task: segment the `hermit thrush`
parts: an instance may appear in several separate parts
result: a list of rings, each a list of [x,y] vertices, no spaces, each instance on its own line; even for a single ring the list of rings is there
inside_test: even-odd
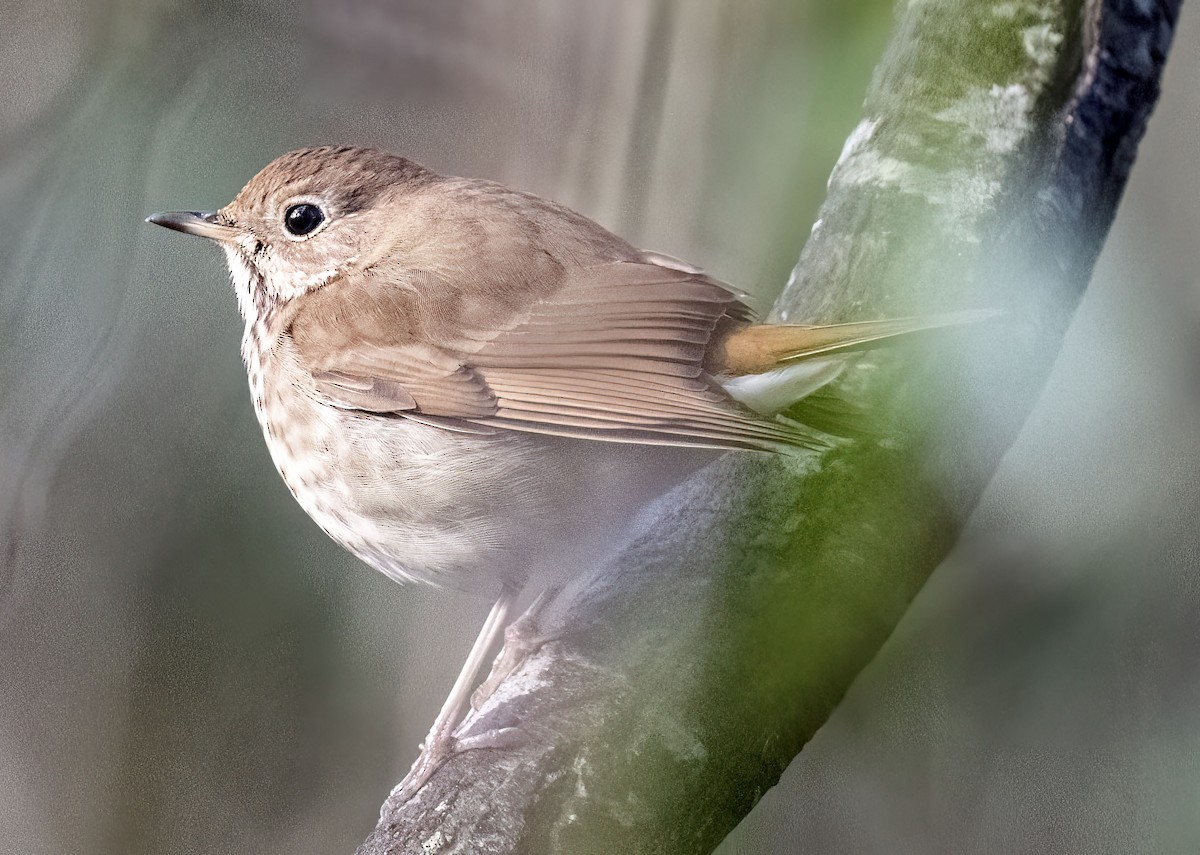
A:
[[[645,479],[634,475],[655,457],[676,460],[670,448],[779,450],[820,447],[816,432],[774,414],[834,378],[848,352],[962,317],[808,326],[758,325],[739,294],[690,265],[635,247],[567,207],[487,181],[441,176],[402,157],[371,149],[322,147],[285,153],[253,177],[230,204],[215,213],[156,213],[148,221],[216,241],[225,250],[245,328],[242,344],[254,405],[273,460],[299,504],[332,538],[392,578],[491,591],[499,598],[401,793],[413,793],[455,744],[453,733],[491,644],[504,630],[512,604],[532,571],[571,552],[573,543],[603,541],[646,491]]]

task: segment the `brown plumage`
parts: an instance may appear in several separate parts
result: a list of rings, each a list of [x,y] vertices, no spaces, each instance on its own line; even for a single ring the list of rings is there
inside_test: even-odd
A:
[[[282,197],[318,196],[351,236],[328,235],[325,257],[276,240],[273,245],[303,256],[300,272],[331,271],[331,275],[296,286],[296,270],[278,287],[269,273],[246,304],[265,321],[266,341],[251,342],[255,351],[293,345],[298,359],[330,403],[348,410],[393,414],[460,431],[514,430],[611,441],[772,450],[815,445],[812,432],[741,405],[722,388],[718,378],[771,371],[789,360],[845,349],[924,326],[905,321],[822,328],[750,325],[751,313],[731,289],[688,265],[638,249],[563,206],[489,182],[438,176],[407,160],[373,150],[325,148],[285,154],[252,180],[217,219],[251,229],[256,239],[244,266],[253,269],[267,232],[280,230],[265,209]]]
[[[299,503],[330,535],[368,563],[394,578],[500,591],[500,599],[478,644],[485,650],[530,572],[597,556],[660,482],[643,474],[654,466],[679,476],[704,458],[657,447],[772,450],[824,445],[810,428],[774,415],[780,408],[831,380],[841,367],[842,353],[962,318],[892,320],[821,327],[757,325],[739,293],[685,263],[637,248],[564,206],[490,182],[441,176],[403,158],[371,149],[326,147],[287,153],[259,172],[229,205],[214,214],[163,214],[151,221],[217,241],[226,252],[245,326],[243,349],[255,407],[273,460]],[[413,781],[422,781],[436,752],[444,749],[471,681],[466,671],[436,723]]]
[[[521,534],[551,518],[560,529],[564,505],[588,521],[594,484],[642,457],[615,446],[646,445],[775,451],[825,446],[815,431],[774,412],[836,376],[844,353],[966,317],[888,320],[826,326],[757,325],[739,293],[686,263],[638,248],[562,205],[491,182],[438,175],[406,159],[372,149],[324,147],[286,153],[256,175],[229,205],[212,215],[160,215],[156,222],[215,239],[226,250],[246,327],[243,348],[256,408],[273,458],[297,499],[334,538],[389,575],[473,588],[494,580],[518,587],[531,562]],[[556,459],[562,471],[549,491],[543,474]],[[537,436],[599,441],[566,447]],[[435,447],[438,465],[423,463]]]
[[[341,405],[369,411],[437,417],[446,426],[510,429],[585,438],[736,447],[770,447],[811,442],[811,436],[749,410],[723,394],[706,365],[717,326],[747,315],[732,293],[702,275],[639,260],[604,261],[591,267],[553,265],[545,279],[556,288],[519,305],[509,298],[490,304],[485,283],[471,282],[483,294],[456,294],[455,283],[426,274],[415,289],[397,289],[391,275],[359,274],[312,296],[293,316],[288,332],[303,364],[317,376],[320,390]],[[468,299],[490,305],[480,318],[465,317],[459,307]],[[356,310],[348,316],[344,307],[348,301]]]

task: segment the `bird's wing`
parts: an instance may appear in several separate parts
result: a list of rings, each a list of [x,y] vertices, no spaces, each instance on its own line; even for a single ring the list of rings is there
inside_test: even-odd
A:
[[[391,286],[367,276],[357,276],[351,281],[338,281],[338,288],[317,290],[299,302],[285,334],[301,367],[311,375],[315,389],[331,406],[374,413],[424,412],[462,417],[485,416],[494,412],[496,401],[482,377],[449,353],[422,340],[418,333],[419,319],[414,310],[414,292],[410,289]]]
[[[727,448],[775,449],[820,444],[800,426],[765,418],[732,400],[704,370],[705,355],[718,325],[748,319],[749,311],[729,289],[694,270],[646,256],[639,260],[610,262],[564,271],[555,286],[521,306],[500,299],[481,312],[481,305],[459,306],[452,283],[424,281],[417,287],[403,287],[367,275],[328,299],[309,301],[293,322],[290,333],[301,361],[331,404],[378,413],[395,413],[454,429],[502,429],[622,442]]]

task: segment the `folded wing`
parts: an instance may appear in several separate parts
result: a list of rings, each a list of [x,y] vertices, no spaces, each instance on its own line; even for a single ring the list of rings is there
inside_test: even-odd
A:
[[[749,311],[733,292],[694,270],[661,264],[648,255],[645,260],[612,262],[563,273],[558,286],[524,306],[511,306],[511,294],[497,301],[494,314],[478,311],[486,292],[462,296],[473,301],[470,317],[488,319],[465,325],[444,322],[455,288],[422,275],[417,289],[365,275],[322,300],[310,301],[292,324],[291,337],[318,390],[331,405],[410,417],[451,429],[503,429],[619,442],[774,450],[789,446],[817,447],[821,444],[800,426],[763,417],[732,400],[705,371],[706,355],[717,329],[749,319]],[[432,318],[422,296],[439,287],[436,303],[439,316]]]

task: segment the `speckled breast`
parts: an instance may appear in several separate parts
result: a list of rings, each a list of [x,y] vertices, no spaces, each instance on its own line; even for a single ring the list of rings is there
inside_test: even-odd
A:
[[[491,437],[458,434],[395,416],[370,414],[337,408],[321,399],[285,340],[264,356],[249,350],[247,365],[255,409],[274,463],[300,506],[336,541],[376,569],[398,580],[413,580],[462,589],[494,589],[505,583],[520,585],[530,549],[549,509],[530,472],[536,452],[528,437],[508,433]]]

